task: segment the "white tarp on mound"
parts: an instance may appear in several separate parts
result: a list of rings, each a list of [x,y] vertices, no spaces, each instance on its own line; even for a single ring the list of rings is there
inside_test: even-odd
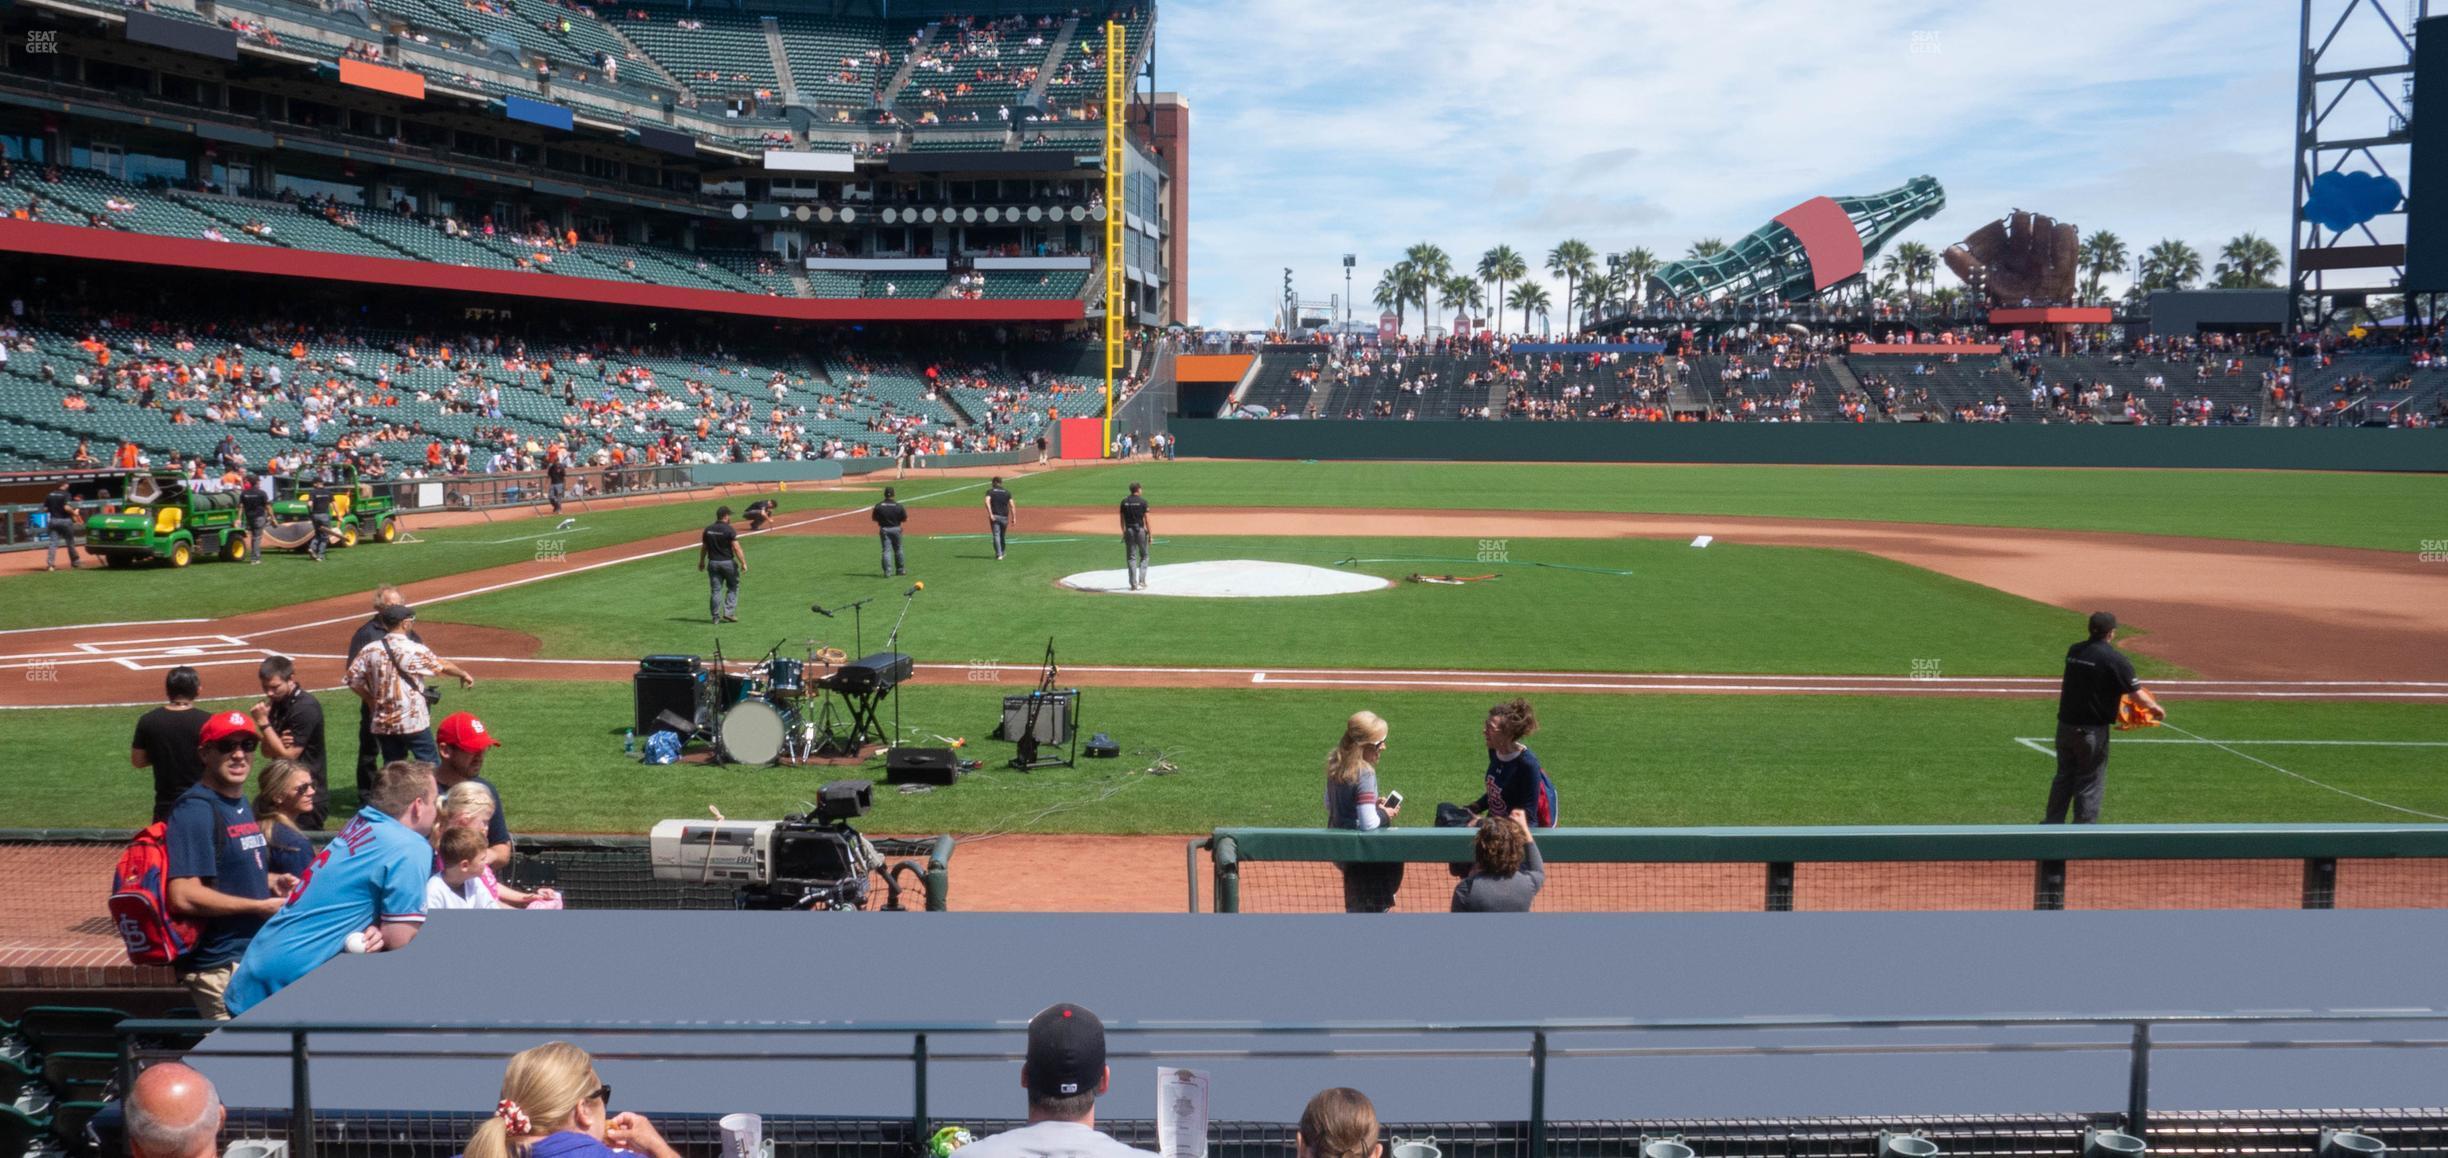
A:
[[[1060,580],[1061,585],[1075,590],[1132,594],[1200,597],[1285,597],[1342,594],[1375,590],[1393,586],[1389,580],[1358,572],[1298,564],[1249,560],[1223,560],[1151,566],[1147,571],[1148,587],[1139,591],[1129,591],[1127,571],[1120,569],[1077,573]]]

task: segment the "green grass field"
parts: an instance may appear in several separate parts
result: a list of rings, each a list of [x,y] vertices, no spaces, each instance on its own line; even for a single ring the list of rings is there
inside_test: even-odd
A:
[[[1122,467],[1066,471],[1020,480],[1011,487],[1023,507],[1118,504],[1130,479],[1143,481],[1154,506],[1216,505],[1409,509],[1493,509],[1742,515],[2130,532],[2415,551],[2422,539],[2448,539],[2448,474],[2177,470],[1969,469],[1880,467],[1301,462],[1141,462]],[[976,496],[964,492],[927,505],[975,506]]]
[[[1022,536],[999,564],[983,537],[913,538],[910,577],[927,582],[905,622],[901,650],[931,661],[1035,665],[1050,635],[1067,663],[1724,672],[1909,675],[1915,658],[1937,659],[1949,675],[2055,674],[2055,658],[2080,631],[2078,618],[2057,609],[1892,561],[1850,551],[1722,545],[1703,550],[1658,540],[1516,540],[1506,562],[1478,562],[1472,540],[1189,537],[1165,541],[1151,552],[1156,563],[1245,558],[1332,565],[1342,559],[1448,558],[1451,562],[1374,562],[1353,568],[1398,581],[1391,590],[1330,597],[1216,600],[1095,595],[1057,587],[1064,574],[1120,566],[1120,551],[1111,540]],[[672,555],[430,607],[424,618],[496,625],[537,635],[560,658],[711,652],[716,637],[693,560]],[[719,630],[727,655],[760,654],[777,639],[797,654],[814,635],[851,650],[852,618],[815,619],[806,608],[874,597],[865,614],[865,645],[879,651],[909,584],[881,577],[873,537],[781,536],[753,543],[738,623]],[[1411,572],[1502,575],[1498,580],[1457,586],[1400,582]],[[2150,660],[2149,675],[2179,674]]]
[[[1083,723],[1120,741],[1124,757],[1028,774],[991,769],[947,790],[904,796],[881,784],[881,770],[639,766],[619,753],[630,697],[622,684],[502,682],[454,695],[454,706],[477,710],[504,741],[487,762],[518,830],[639,833],[662,818],[703,816],[709,803],[738,819],[796,811],[823,779],[869,774],[879,781],[872,833],[1198,833],[1220,825],[1312,826],[1322,820],[1320,765],[1348,713],[1363,706],[1386,716],[1393,730],[1380,781],[1421,805],[1475,797],[1485,762],[1476,727],[1493,694],[1089,689]],[[2024,823],[2038,820],[2054,763],[2015,738],[2049,736],[2051,701],[1799,697],[1554,695],[1536,698],[1543,727],[1532,741],[1557,784],[1571,826]],[[2355,801],[2210,747],[2156,742],[2183,738],[2164,731],[2119,735],[2110,766],[2106,819],[2124,822],[2406,821],[2417,817]],[[150,775],[127,766],[123,744],[134,710],[58,710],[10,714],[14,750],[0,772],[12,826],[130,827],[145,815]],[[2448,706],[2203,702],[2178,705],[2175,723],[2219,740],[2448,741]],[[2241,749],[2291,771],[2403,807],[2448,815],[2440,747],[2252,746]],[[949,685],[908,689],[902,715],[920,744],[938,733],[969,738],[966,754],[998,765],[1013,746],[988,739],[1004,687]],[[1144,771],[1160,754],[1179,770],[1164,776]],[[332,755],[345,768],[353,739],[341,736]]]
[[[380,582],[406,583],[478,569],[527,562],[537,558],[539,541],[555,541],[571,553],[698,528],[710,520],[715,500],[584,512],[572,504],[564,515],[578,517],[579,528],[556,534],[560,516],[502,517],[496,521],[414,532],[423,542],[372,544],[327,553],[328,562],[319,565],[300,552],[268,552],[261,567],[201,561],[183,569],[149,565],[79,574],[35,572],[0,576],[0,630],[147,616],[124,614],[129,608],[147,609],[147,615],[226,616],[369,590]],[[778,497],[788,514],[814,509],[862,506],[873,501],[871,491],[794,491]],[[740,495],[721,500],[740,509],[759,496]],[[413,514],[405,525],[416,528]]]

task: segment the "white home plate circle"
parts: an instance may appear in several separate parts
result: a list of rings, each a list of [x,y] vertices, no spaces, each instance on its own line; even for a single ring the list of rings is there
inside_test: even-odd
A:
[[[1354,571],[1288,563],[1250,560],[1222,560],[1152,566],[1147,571],[1147,587],[1131,592],[1126,571],[1121,569],[1077,573],[1061,579],[1059,585],[1076,590],[1148,595],[1224,598],[1313,596],[1356,593],[1392,587],[1387,579]]]

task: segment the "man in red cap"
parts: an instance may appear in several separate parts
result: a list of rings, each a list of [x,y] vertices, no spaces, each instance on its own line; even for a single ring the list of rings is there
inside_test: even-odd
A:
[[[199,750],[204,770],[200,779],[174,802],[167,819],[166,848],[169,861],[168,900],[174,915],[199,922],[201,928],[193,948],[173,966],[203,1017],[211,1021],[229,1018],[224,998],[231,974],[259,927],[280,908],[297,883],[297,877],[267,871],[266,841],[244,793],[260,733],[245,712],[230,711],[213,714],[202,726]]]
[[[489,846],[485,858],[498,875],[508,871],[512,850],[512,840],[497,789],[481,776],[486,752],[501,742],[473,713],[461,711],[448,716],[439,724],[436,735],[440,757],[437,767],[436,783],[440,792],[446,794],[459,783],[472,781],[481,786],[492,799],[494,805],[485,835]]]

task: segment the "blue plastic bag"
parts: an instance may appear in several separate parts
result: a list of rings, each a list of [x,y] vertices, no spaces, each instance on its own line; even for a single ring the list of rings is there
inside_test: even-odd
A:
[[[678,733],[668,730],[658,730],[648,737],[644,746],[643,763],[650,765],[666,765],[675,763],[681,755],[682,740]]]

